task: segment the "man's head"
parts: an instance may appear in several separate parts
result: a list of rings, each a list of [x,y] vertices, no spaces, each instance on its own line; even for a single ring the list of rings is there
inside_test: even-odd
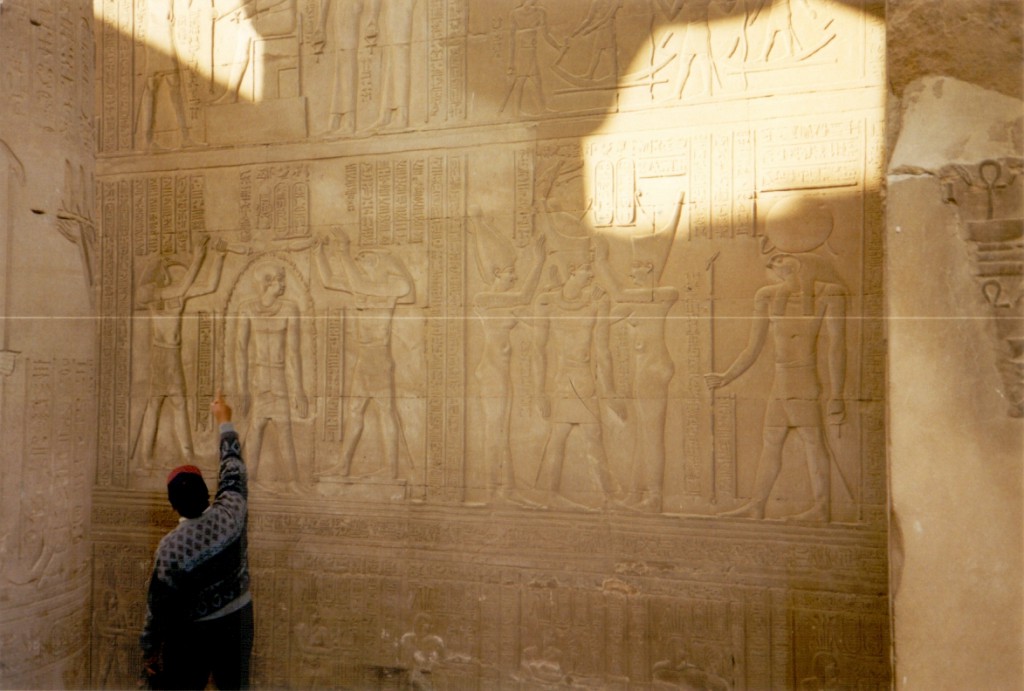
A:
[[[286,274],[284,266],[274,261],[263,261],[255,268],[255,284],[265,304],[270,304],[285,293],[286,285]]]
[[[182,516],[186,518],[195,518],[202,514],[209,505],[209,492],[203,479],[200,469],[191,465],[184,465],[176,468],[168,475],[167,482],[168,499],[172,507]]]

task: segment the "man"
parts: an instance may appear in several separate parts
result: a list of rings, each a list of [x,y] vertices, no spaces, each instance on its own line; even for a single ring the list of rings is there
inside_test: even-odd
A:
[[[247,561],[247,475],[237,434],[231,422],[232,411],[219,392],[210,408],[220,428],[220,465],[218,489],[212,506],[199,468],[188,465],[173,469],[167,479],[168,500],[180,516],[179,525],[159,542],[148,593],[146,622],[140,640],[145,660],[143,674],[152,689],[204,689],[211,674],[218,689],[243,689],[249,686],[249,664],[253,639],[253,617]]]
[[[373,45],[377,38],[376,25],[372,20],[364,23],[362,17],[364,7],[362,0],[322,0],[319,24],[314,34],[313,45],[317,55],[322,54],[328,41],[329,18],[333,16],[336,29],[334,36],[336,56],[330,113],[331,117],[328,132],[347,134],[354,132],[356,124],[356,105],[358,69],[358,55],[361,29],[367,45]]]
[[[386,34],[385,51],[381,66],[379,115],[375,127],[391,127],[406,128],[409,124],[409,109],[412,60],[411,51],[414,13],[416,0],[389,0],[384,11]],[[382,0],[370,0],[371,13],[375,19],[375,23],[380,21]]]
[[[590,260],[568,266],[568,277],[561,286],[539,296],[537,300],[534,337],[537,365],[534,371],[534,391],[542,417],[551,423],[538,477],[538,488],[549,490],[549,503],[556,508],[576,509],[585,508],[562,495],[561,486],[567,441],[573,430],[584,437],[587,458],[596,465],[603,495],[602,505],[619,494],[620,488],[610,470],[603,444],[600,404],[605,402],[621,421],[625,419],[625,406],[614,395],[611,358],[608,338],[610,301],[602,289],[593,284],[594,272]],[[549,385],[549,352],[554,355]],[[545,479],[539,476],[545,469],[548,473]]]
[[[757,466],[751,500],[737,509],[720,515],[763,519],[769,497],[781,470],[784,442],[794,429],[803,442],[813,497],[812,507],[790,518],[828,523],[830,519],[830,475],[831,453],[826,440],[820,401],[822,388],[818,372],[818,342],[823,328],[828,342],[826,360],[831,392],[827,404],[827,415],[831,424],[840,424],[846,415],[843,394],[846,364],[845,320],[846,290],[829,266],[814,255],[777,254],[769,261],[768,268],[779,278],[777,283],[759,289],[755,296],[755,310],[748,345],[725,372],[704,375],[709,389],[717,389],[730,383],[752,366],[761,352],[770,333],[774,346],[775,375],[764,418],[763,447]]]
[[[265,430],[272,421],[278,433],[278,443],[288,476],[288,489],[293,493],[302,493],[307,487],[298,465],[292,428],[291,407],[295,409],[300,419],[308,415],[308,402],[303,385],[299,306],[283,297],[286,290],[286,274],[284,266],[276,260],[266,259],[257,264],[254,270],[254,281],[258,296],[243,303],[239,310],[236,366],[239,388],[242,393],[242,413],[249,415],[246,443],[251,452],[252,480],[259,488],[258,470]]]
[[[175,279],[169,270],[176,262],[164,257],[157,257],[142,276],[136,297],[137,303],[149,311],[151,332],[149,377],[150,390],[133,448],[133,455],[139,455],[140,470],[151,469],[161,412],[164,403],[169,403],[172,413],[173,429],[183,460],[191,460],[194,454],[186,407],[186,379],[182,361],[182,320],[187,300],[214,292],[219,283],[227,248],[223,243],[217,246],[217,256],[204,286],[194,285],[207,253],[209,238],[205,235],[200,242],[191,264],[180,278]]]
[[[397,304],[413,304],[416,298],[415,287],[412,277],[398,258],[387,252],[362,251],[352,256],[349,239],[344,233],[337,233],[343,275],[335,275],[324,251],[331,238],[322,238],[315,258],[324,288],[350,293],[354,298],[355,326],[354,362],[345,421],[344,442],[340,462],[321,474],[350,476],[352,462],[363,432],[366,409],[371,401],[375,402],[379,415],[383,454],[391,479],[400,479],[400,439],[403,434],[395,397],[395,364],[391,348],[392,325]]]
[[[254,0],[232,0],[227,7],[217,8],[214,20],[215,26],[219,19],[230,17],[239,24],[236,32],[234,57],[224,93],[214,101],[214,104],[236,103],[238,100],[243,78],[250,65],[253,43],[262,39],[289,35],[295,32],[298,23],[295,0],[265,0],[261,3]]]
[[[177,47],[176,30],[175,0],[150,0],[145,16],[145,78],[138,123],[144,133],[146,151],[152,150],[154,146],[155,130],[159,90],[163,86],[171,103],[179,130],[181,147],[193,146],[186,116],[182,74]],[[187,20],[188,7],[184,7],[186,11],[180,21]]]

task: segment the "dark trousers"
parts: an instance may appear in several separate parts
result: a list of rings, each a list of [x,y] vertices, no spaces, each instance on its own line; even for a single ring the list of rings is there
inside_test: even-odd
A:
[[[250,602],[240,610],[216,619],[189,623],[165,641],[163,651],[163,670],[153,687],[161,689],[205,689],[211,674],[217,689],[249,689],[250,660],[253,642],[253,608]]]

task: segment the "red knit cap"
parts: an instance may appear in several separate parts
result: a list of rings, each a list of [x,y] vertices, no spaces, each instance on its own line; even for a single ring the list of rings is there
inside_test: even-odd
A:
[[[193,465],[182,465],[172,470],[167,478],[167,486],[179,475],[184,474],[192,474],[202,478],[201,470],[197,467]]]

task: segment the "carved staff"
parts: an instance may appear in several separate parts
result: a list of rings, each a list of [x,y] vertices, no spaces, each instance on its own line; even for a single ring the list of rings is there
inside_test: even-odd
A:
[[[16,186],[24,186],[26,182],[25,168],[19,159],[4,141],[0,139],[0,268],[3,272],[3,277],[0,281],[0,366],[0,374],[9,374],[9,370],[13,370],[13,356],[8,354],[7,307],[11,276],[10,266],[14,218],[14,200],[16,196]],[[0,378],[0,386],[4,379]]]
[[[716,251],[706,262],[705,268],[709,276],[709,367],[708,371],[715,372],[714,315],[714,263],[720,255],[720,251]],[[710,473],[711,485],[711,504],[717,504],[717,465],[715,432],[716,434],[716,391],[713,387],[710,391],[711,458],[711,469]]]

